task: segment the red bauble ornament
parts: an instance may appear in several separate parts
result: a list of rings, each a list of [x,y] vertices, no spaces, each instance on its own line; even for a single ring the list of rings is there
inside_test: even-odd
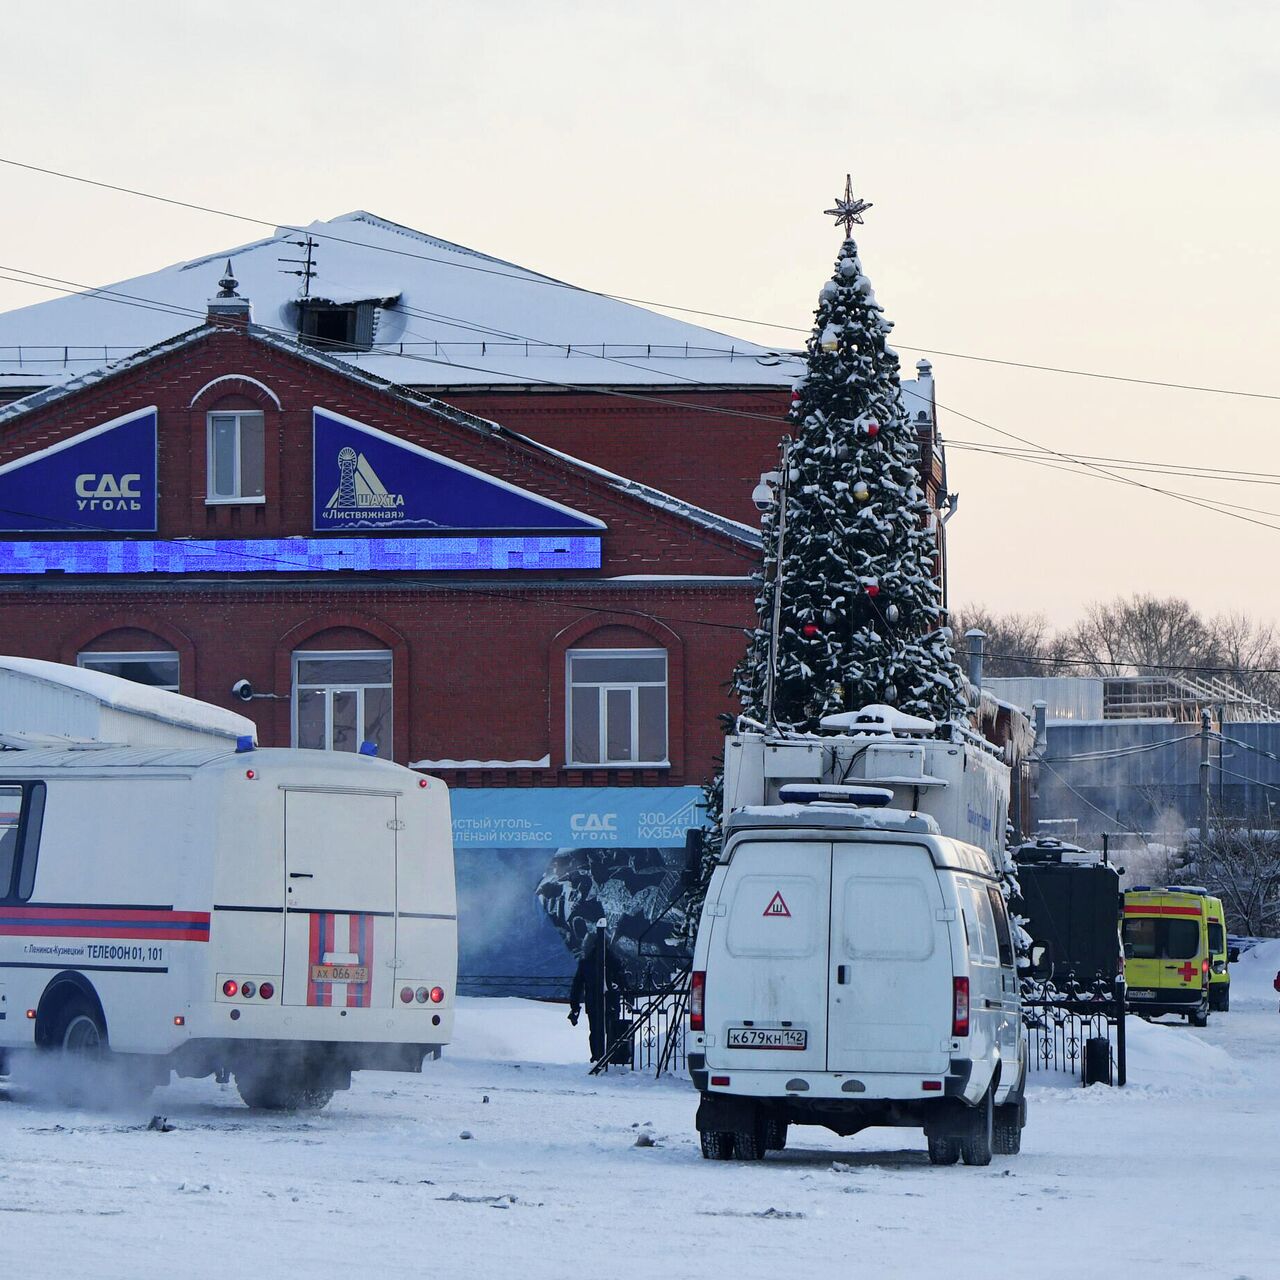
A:
[[[791,403],[793,404],[798,403],[801,399],[801,392],[793,390],[791,394]]]
[[[869,437],[873,438],[878,435],[880,428],[879,424],[875,422],[869,422],[867,426],[866,430]]]
[[[810,623],[802,626],[802,635],[806,638],[815,638],[821,634],[821,630],[816,624]]]
[[[878,584],[873,582],[867,585],[865,589],[868,596],[873,597],[877,596],[880,592],[880,588]]]

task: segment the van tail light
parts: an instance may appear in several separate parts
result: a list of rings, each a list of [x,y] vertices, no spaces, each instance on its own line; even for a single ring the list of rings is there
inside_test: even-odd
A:
[[[968,977],[953,977],[953,1014],[952,1037],[962,1037],[969,1035],[970,1009],[970,986]]]
[[[705,1032],[705,998],[706,976],[705,971],[694,971],[691,976],[690,999],[689,1003],[690,1031]]]
[[[1202,962],[1202,980],[1206,982],[1209,980],[1210,972],[1210,960],[1206,957]]]

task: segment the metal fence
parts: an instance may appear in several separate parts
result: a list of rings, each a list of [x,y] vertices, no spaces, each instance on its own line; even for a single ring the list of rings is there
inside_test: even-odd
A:
[[[1046,981],[1027,980],[1023,990],[1023,1018],[1028,1034],[1028,1060],[1030,1071],[1061,1073],[1080,1080],[1084,1084],[1104,1083],[1124,1086],[1127,1080],[1124,984],[1099,982],[1089,989],[1071,983],[1061,989]]]

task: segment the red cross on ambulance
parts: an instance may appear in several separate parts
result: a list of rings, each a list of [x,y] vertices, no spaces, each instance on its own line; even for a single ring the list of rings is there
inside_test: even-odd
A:
[[[1198,969],[1188,961],[1176,971],[1185,982],[1189,982],[1196,976]]]

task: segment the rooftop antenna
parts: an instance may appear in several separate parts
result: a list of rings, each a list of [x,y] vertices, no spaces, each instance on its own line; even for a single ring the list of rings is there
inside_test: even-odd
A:
[[[314,263],[314,252],[318,244],[309,234],[305,234],[301,240],[285,240],[284,243],[304,250],[305,257],[299,258],[277,258],[280,262],[297,264],[298,270],[283,270],[281,274],[292,274],[302,278],[302,298],[309,298],[311,281],[318,273]]]

